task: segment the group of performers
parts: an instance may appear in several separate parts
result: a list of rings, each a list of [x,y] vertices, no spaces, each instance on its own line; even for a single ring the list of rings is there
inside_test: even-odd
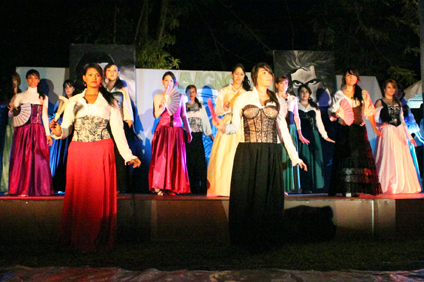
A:
[[[189,102],[175,88],[177,81],[175,75],[169,71],[162,76],[164,91],[153,98],[154,117],[159,119],[152,140],[152,156],[149,172],[149,190],[160,196],[191,193],[212,196],[230,196],[229,227],[231,241],[235,244],[252,244],[256,242],[278,242],[283,228],[284,196],[288,193],[320,191],[324,186],[324,166],[321,141],[335,143],[329,195],[357,196],[361,193],[376,195],[382,193],[417,193],[421,191],[420,181],[407,142],[414,142],[405,125],[400,102],[396,97],[397,86],[395,81],[389,80],[384,83],[384,97],[373,104],[367,91],[358,87],[359,75],[356,69],[347,69],[343,74],[342,87],[333,97],[328,111],[332,120],[338,120],[335,140],[330,139],[323,124],[319,107],[311,98],[311,89],[306,85],[300,85],[297,93],[289,93],[289,79],[284,76],[275,77],[271,68],[267,63],[258,63],[251,72],[252,86],[247,78],[243,64],[236,64],[232,70],[232,83],[219,92],[213,112],[222,118],[213,118],[213,124],[219,130],[214,139],[205,107],[196,97],[197,87],[189,84],[185,92]],[[14,75],[15,91],[9,105],[14,131],[8,122],[8,132],[13,132],[10,154],[8,193],[12,195],[29,196],[51,195],[52,191],[53,174],[66,184],[60,238],[62,246],[87,251],[112,249],[115,240],[117,193],[128,178],[128,164],[138,168],[140,161],[130,150],[126,137],[133,127],[133,114],[128,91],[119,77],[119,68],[112,63],[102,69],[96,63],[85,66],[83,78],[85,88],[82,93],[74,95],[75,85],[68,79],[63,86],[68,98],[60,98],[55,116],[49,122],[47,114],[48,98],[39,87],[40,75],[35,69],[27,72],[28,89],[19,94],[19,76]],[[369,120],[378,138],[374,156],[367,136],[364,117]],[[213,141],[208,169],[206,165],[203,134]],[[3,159],[2,192],[6,162],[4,152]],[[49,162],[49,146],[53,144],[50,155],[55,155],[54,162]],[[274,82],[277,93],[268,90]]]

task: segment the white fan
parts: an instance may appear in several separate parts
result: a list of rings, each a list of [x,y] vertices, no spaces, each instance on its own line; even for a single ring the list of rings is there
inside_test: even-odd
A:
[[[14,127],[18,127],[24,125],[29,119],[31,115],[31,104],[29,103],[25,103],[27,104],[22,104],[16,109],[18,110],[13,110],[13,117],[12,124]]]
[[[171,89],[173,90],[170,90],[169,96],[165,104],[166,107],[170,115],[173,115],[178,109],[180,105],[181,101],[181,94],[174,88]]]

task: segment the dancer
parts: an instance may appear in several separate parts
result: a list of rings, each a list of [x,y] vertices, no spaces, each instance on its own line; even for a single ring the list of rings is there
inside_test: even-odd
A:
[[[379,179],[381,184],[382,192],[386,194],[411,193],[418,193],[422,191],[409,148],[408,140],[416,147],[416,142],[410,134],[404,120],[400,100],[396,97],[397,85],[394,80],[390,79],[385,81],[383,98],[378,100],[375,105],[377,110],[376,119],[384,138],[377,136],[375,152],[376,165]]]
[[[229,207],[229,230],[232,244],[243,245],[249,247],[265,246],[281,242],[283,233],[284,189],[282,167],[282,149],[278,142],[277,132],[281,133],[280,138],[283,142],[294,165],[298,165],[306,170],[306,166],[298,156],[289,133],[283,112],[280,109],[280,99],[271,91],[267,89],[273,82],[273,74],[269,65],[265,63],[260,63],[253,67],[251,74],[255,89],[239,96],[234,104],[234,115],[231,124],[219,119],[214,123],[221,132],[227,134],[234,134],[240,129],[243,137],[238,144],[235,156],[231,184],[231,191]]]
[[[174,195],[177,193],[190,193],[190,186],[187,169],[186,160],[186,152],[183,125],[187,136],[187,141],[191,143],[192,137],[184,103],[183,95],[178,93],[174,86],[177,82],[175,76],[172,72],[168,71],[163,75],[162,82],[165,88],[164,92],[154,97],[154,117],[160,119],[153,136],[152,143],[152,157],[149,172],[149,186],[150,190],[160,196],[169,195]]]
[[[276,78],[275,86],[277,90],[277,94],[282,100],[282,110],[285,115],[286,121],[289,127],[289,131],[291,135],[296,150],[298,150],[298,136],[302,143],[309,144],[309,140],[303,137],[301,129],[301,126],[298,109],[298,99],[294,95],[290,95],[288,91],[288,78],[286,75],[282,75]],[[284,186],[286,190],[286,193],[301,193],[300,171],[298,166],[293,166],[285,148],[283,148],[283,156],[282,154],[284,177]]]
[[[233,135],[225,135],[218,131],[212,146],[207,175],[208,185],[207,196],[213,197],[216,196],[230,196],[231,179],[234,156],[239,141],[241,137],[241,133],[239,132]],[[245,74],[245,70],[243,64],[236,64],[233,68],[231,73],[232,77],[232,84],[220,90],[216,102],[215,112],[218,117],[224,115],[223,120],[224,123],[231,123],[233,116],[233,106],[237,98],[240,95],[250,90],[250,85],[247,77]]]
[[[207,189],[207,166],[203,141],[203,134],[208,137],[213,141],[214,139],[212,133],[210,123],[205,108],[196,97],[197,95],[197,88],[193,84],[186,87],[186,94],[190,101],[186,103],[187,111],[187,115],[192,133],[192,141],[186,144],[187,162],[188,176],[189,174],[190,189],[192,194],[201,194],[206,195]]]
[[[328,136],[321,118],[321,113],[316,103],[311,99],[311,90],[307,85],[303,84],[298,87],[298,96],[300,97],[299,108],[299,113],[303,134],[310,142],[309,144],[298,142],[299,152],[299,156],[305,162],[308,167],[308,172],[300,170],[300,178],[302,190],[302,193],[306,193],[319,192],[324,186],[324,166],[320,136],[321,135],[324,140],[334,143]]]
[[[17,94],[11,106],[14,111],[14,115],[19,117],[20,122],[14,122],[14,127],[13,142],[11,152],[9,174],[9,194],[23,196],[45,196],[53,193],[52,182],[52,178],[49,163],[49,150],[48,146],[52,145],[52,141],[48,124],[48,97],[42,93],[41,89],[36,89],[40,81],[40,76],[38,71],[31,69],[26,73],[26,80],[28,84],[28,89],[21,93]]]
[[[69,147],[67,170],[67,184],[63,207],[62,219],[59,239],[62,247],[88,252],[93,251],[109,250],[113,248],[115,243],[117,202],[116,197],[116,179],[114,145],[111,136],[106,128],[109,123],[119,150],[127,164],[131,164],[135,167],[140,166],[140,160],[131,153],[125,138],[122,121],[117,103],[113,96],[101,87],[103,72],[100,66],[96,64],[89,64],[85,67],[83,79],[87,88],[80,94],[76,95],[69,99],[69,103],[65,111],[61,126],[54,119],[50,124],[54,137],[64,139],[69,135],[70,131],[74,130],[72,142]]]
[[[121,118],[124,122],[123,124],[125,133],[127,140],[132,137],[133,113],[131,102],[127,87],[125,87],[123,81],[119,77],[119,68],[114,64],[109,63],[104,67],[105,79],[104,87],[110,92],[117,101],[121,114]],[[117,192],[123,193],[129,189],[130,185],[130,176],[129,167],[125,166],[125,162],[119,153],[115,141],[114,143],[116,172],[117,174]]]
[[[53,179],[53,184],[54,190],[60,193],[65,191],[66,185],[66,165],[69,145],[72,138],[72,134],[65,139],[54,139],[51,147],[50,148],[50,166]],[[69,79],[64,81],[63,88],[64,96],[60,96],[55,110],[55,114],[53,117],[60,125],[62,122],[63,116],[65,109],[68,104],[68,99],[72,97],[74,93],[75,89],[75,85],[74,81]]]
[[[19,87],[21,83],[21,79],[18,73],[14,72],[12,75],[12,86],[13,90],[11,92],[10,84],[10,80],[6,82],[3,86],[5,95],[1,98],[4,99],[0,106],[1,120],[3,121],[2,126],[4,126],[4,144],[2,158],[2,170],[0,186],[0,193],[7,195],[9,186],[9,169],[11,149],[13,142],[13,138],[12,111],[9,110],[10,106],[13,102],[17,94],[22,92]],[[4,78],[9,80],[10,78]]]
[[[363,115],[370,121],[374,131],[378,136],[382,137],[381,133],[376,127],[374,115],[375,115],[375,108],[367,91],[360,88],[357,84],[359,81],[359,72],[353,68],[348,68],[343,74],[341,89],[335,93],[328,111],[332,120],[338,119],[338,125],[335,143],[329,196],[334,196],[338,193],[342,193],[345,197],[357,196],[361,193],[376,195],[381,193],[381,189],[371,148],[368,138]]]

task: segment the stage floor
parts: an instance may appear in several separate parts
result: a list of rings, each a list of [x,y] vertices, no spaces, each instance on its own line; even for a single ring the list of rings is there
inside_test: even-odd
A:
[[[151,241],[217,241],[228,242],[228,197],[210,197],[190,195],[160,196],[145,194],[119,194],[118,198],[117,229],[118,240]],[[371,236],[392,237],[420,237],[424,232],[424,194],[412,194],[380,195],[376,196],[361,194],[359,198],[346,198],[341,196],[329,197],[325,194],[291,194],[285,197],[285,210],[300,206],[315,207],[330,207],[333,213],[333,222],[337,225],[336,239],[354,238]],[[26,197],[0,196],[0,242],[40,242],[56,240],[59,227],[64,195],[58,195],[42,197]]]

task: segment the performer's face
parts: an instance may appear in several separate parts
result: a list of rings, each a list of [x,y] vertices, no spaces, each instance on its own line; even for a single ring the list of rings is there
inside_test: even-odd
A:
[[[118,69],[116,65],[112,65],[106,70],[105,75],[107,79],[111,81],[115,81],[117,78],[119,74],[119,73]]]
[[[165,89],[172,88],[174,86],[174,82],[171,76],[170,75],[166,75],[162,81],[163,85],[164,85]]]
[[[355,75],[350,73],[346,73],[345,77],[346,85],[351,86],[355,85],[356,83],[357,85],[358,79]]]
[[[301,87],[299,90],[299,96],[301,101],[308,101],[309,97],[310,97],[310,93],[309,92],[305,87]]]
[[[321,84],[321,82],[317,77],[315,70],[315,66],[311,66],[307,68],[301,68],[299,69],[295,72],[291,74],[291,78],[293,85],[293,89],[296,94],[298,88],[301,84],[305,84],[306,85],[311,89],[313,97],[314,96],[315,97],[317,89],[318,89]]]
[[[33,88],[37,87],[38,83],[39,85],[40,79],[35,75],[29,75],[27,79],[26,80],[28,84],[28,86]]]
[[[259,68],[258,70],[257,81],[257,85],[260,86],[264,87],[268,87],[272,84],[273,80],[273,75],[265,69],[263,68]]]
[[[75,90],[76,89],[72,86],[68,84],[66,84],[64,90],[66,94],[69,98],[72,97],[73,93]]]
[[[85,83],[86,81],[87,87],[94,88],[99,88],[102,81],[102,78],[99,72],[94,68],[88,68],[86,74],[82,76]]]
[[[397,91],[397,90],[396,86],[392,83],[388,83],[385,88],[384,91],[385,96],[389,96],[392,97]]]
[[[281,97],[286,98],[287,98],[287,92],[286,94],[288,87],[288,81],[289,80],[285,79],[284,80],[277,83],[275,85],[278,91],[278,93]]]
[[[233,82],[235,84],[239,84],[237,85],[241,84],[244,79],[245,74],[243,70],[241,68],[237,68],[232,74]]]
[[[193,101],[194,101],[197,95],[197,91],[196,88],[193,87],[191,88],[187,91],[187,95],[190,100]]]

